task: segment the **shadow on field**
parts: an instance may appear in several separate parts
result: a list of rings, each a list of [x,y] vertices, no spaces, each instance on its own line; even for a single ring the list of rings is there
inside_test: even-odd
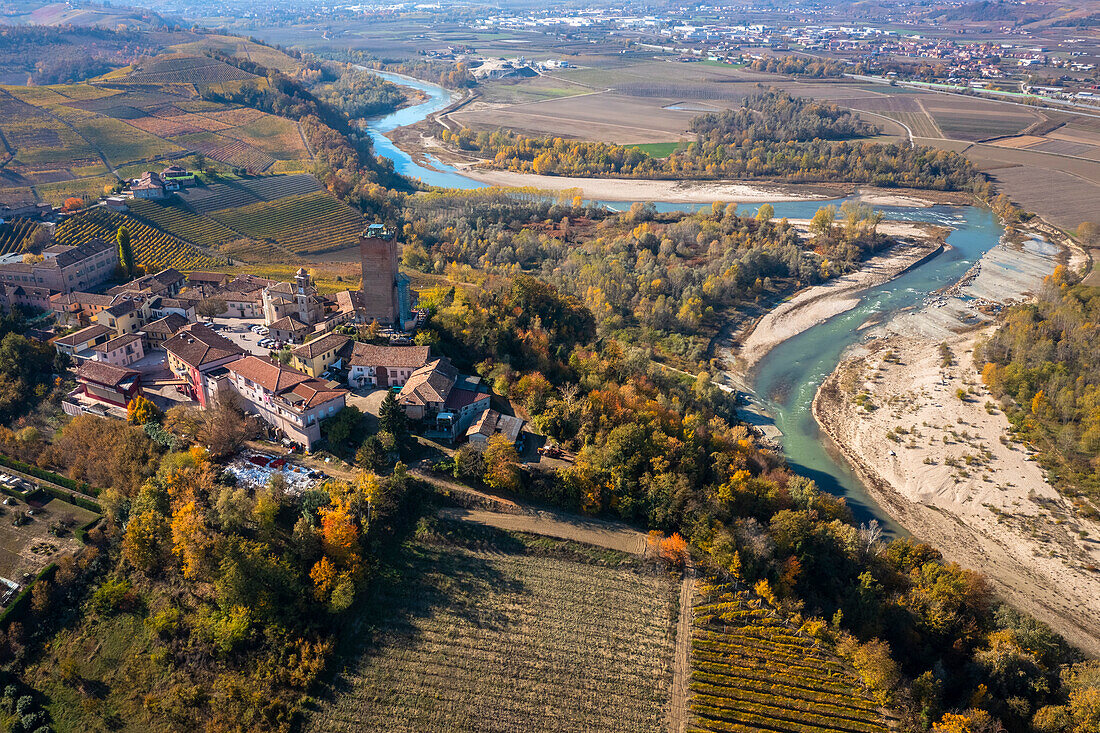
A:
[[[318,694],[321,700],[332,701],[344,694],[354,694],[354,677],[357,666],[367,664],[384,649],[395,645],[408,648],[420,644],[419,619],[428,619],[443,611],[463,623],[491,633],[504,630],[510,622],[506,613],[494,608],[493,596],[523,594],[528,591],[522,581],[504,574],[493,563],[493,555],[524,554],[527,547],[521,542],[500,530],[423,518],[405,542],[395,545],[378,567],[374,579],[360,596],[359,609],[348,616],[352,620],[340,635],[338,660]]]

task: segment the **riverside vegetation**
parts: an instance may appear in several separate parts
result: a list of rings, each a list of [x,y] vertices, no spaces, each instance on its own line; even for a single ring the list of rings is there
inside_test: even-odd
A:
[[[789,182],[860,182],[882,187],[906,187],[989,194],[988,182],[968,160],[956,153],[903,144],[886,144],[857,140],[876,132],[873,127],[836,105],[795,97],[782,90],[768,89],[745,97],[742,109],[699,115],[692,120],[691,129],[697,140],[663,158],[653,157],[637,147],[550,138],[530,138],[508,131],[476,132],[467,128],[439,133],[443,141],[490,158],[487,164],[501,169],[546,175],[692,179],[759,178]]]
[[[868,700],[894,711],[902,730],[1087,732],[1095,725],[1100,673],[1048,629],[994,599],[980,576],[944,561],[935,550],[909,538],[884,542],[875,526],[856,526],[844,501],[820,491],[734,421],[732,399],[712,384],[698,351],[680,355],[698,377],[667,370],[655,361],[665,339],[696,338],[707,323],[704,295],[714,308],[757,298],[772,270],[786,287],[837,272],[880,244],[871,212],[848,209],[841,227],[827,208],[815,221],[812,241],[802,245],[782,222],[741,217],[724,206],[693,216],[662,218],[643,206],[620,216],[489,192],[408,197],[389,188],[386,167],[366,159],[352,132],[320,123],[327,112],[292,81],[272,73],[240,98],[288,114],[315,115],[327,152],[318,153],[330,188],[403,226],[408,263],[450,279],[422,295],[429,322],[417,338],[492,383],[497,392],[524,406],[537,430],[575,452],[575,462],[554,471],[525,471],[499,442],[480,459],[467,449],[442,465],[461,479],[586,513],[614,517],[690,540],[701,572],[736,584],[736,598],[706,598],[731,607],[704,610],[695,644],[715,665],[694,678],[699,729],[821,730],[824,712],[845,709],[855,731],[878,731]],[[236,486],[219,465],[252,434],[236,406],[222,401],[209,411],[134,412],[134,425],[84,415],[67,422],[57,415],[65,384],[26,373],[18,349],[32,349],[46,363],[55,353],[15,332],[0,340],[0,365],[29,386],[8,404],[0,451],[29,464],[55,469],[98,488],[105,519],[76,558],[59,562],[52,580],[39,583],[22,619],[7,619],[0,642],[4,690],[0,705],[13,729],[291,730],[332,709],[315,705],[333,673],[359,667],[336,656],[337,642],[385,612],[383,597],[416,606],[419,597],[400,588],[385,597],[368,590],[398,577],[422,584],[443,606],[428,613],[480,612],[432,560],[488,572],[506,565],[537,580],[533,592],[539,602],[578,613],[576,592],[547,577],[553,562],[531,569],[526,550],[497,555],[499,538],[473,546],[420,515],[429,506],[397,460],[416,450],[398,410],[387,407],[354,480],[332,482],[293,501],[277,481],[259,489]],[[781,707],[773,691],[751,695],[731,681],[750,659],[760,659],[767,678],[799,690]],[[334,702],[350,726],[376,719],[383,701],[359,695]],[[653,719],[656,665],[632,710],[641,726]],[[631,618],[630,634],[650,637],[665,626],[664,609]],[[583,610],[624,631],[628,625],[593,593]],[[476,615],[480,628],[462,627],[464,640],[499,633],[499,614]],[[364,652],[407,663],[399,632],[395,648],[380,638]],[[744,619],[767,609],[784,621],[746,634]],[[596,566],[602,592],[618,582],[654,584]],[[424,659],[454,654],[423,638]],[[571,650],[580,637],[550,637],[551,648]],[[617,280],[625,284],[621,300],[607,296]],[[572,257],[571,245],[601,239]],[[514,599],[486,596],[501,607]],[[480,720],[500,712],[488,705]]]

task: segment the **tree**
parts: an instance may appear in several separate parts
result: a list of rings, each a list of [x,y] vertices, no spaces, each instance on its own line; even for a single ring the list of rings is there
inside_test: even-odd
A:
[[[135,270],[135,261],[131,241],[131,236],[128,228],[124,226],[120,226],[116,234],[116,238],[119,252],[120,267],[127,278],[133,277]]]
[[[658,542],[658,548],[660,556],[672,565],[678,567],[683,567],[690,558],[690,552],[686,542],[679,533],[673,533],[670,537],[663,539]]]
[[[518,465],[519,457],[513,444],[504,435],[493,435],[489,440],[484,454],[485,468],[485,482],[492,488],[500,490],[517,491],[521,488],[521,472]]]
[[[169,528],[164,516],[154,509],[149,508],[131,517],[127,523],[122,545],[123,557],[138,570],[147,574],[151,574],[160,568],[165,556],[165,549],[169,536]]]
[[[392,434],[398,442],[399,446],[403,443],[408,434],[407,418],[404,409],[397,401],[392,391],[388,391],[380,406],[379,415],[379,429]]]
[[[202,413],[201,425],[197,438],[210,452],[212,458],[219,458],[234,454],[248,440],[254,438],[258,434],[256,421],[242,410],[233,394],[226,392],[219,395],[211,406]]]
[[[836,210],[833,205],[819,208],[811,220],[811,229],[819,235],[824,236],[828,235],[831,231],[835,216]]]
[[[357,451],[355,457],[357,465],[362,469],[375,471],[383,469],[387,462],[387,458],[386,453],[381,441],[378,436],[372,435],[365,440]]]
[[[62,207],[64,211],[69,212],[76,211],[84,207],[84,202],[81,198],[73,197],[69,197],[64,200]]]
[[[144,425],[150,422],[160,422],[163,417],[161,410],[149,399],[141,395],[136,395],[127,405],[127,418],[129,423],[135,425]]]
[[[206,162],[206,156],[201,152],[195,152],[192,157],[193,164],[198,171],[202,173],[205,173],[207,169]]]
[[[201,508],[193,500],[185,503],[174,512],[170,525],[173,551],[180,563],[184,578],[191,580],[198,578],[205,569],[209,548],[209,538],[205,515]]]
[[[774,216],[774,207],[770,204],[763,204],[758,210],[755,218],[757,222],[765,223],[771,220]]]
[[[196,307],[196,313],[201,317],[209,319],[217,317],[226,312],[227,308],[225,300],[220,298],[212,297],[202,299]]]
[[[337,413],[325,421],[322,426],[326,438],[332,446],[341,446],[352,438],[361,424],[363,415],[359,408],[352,406],[346,406]]]

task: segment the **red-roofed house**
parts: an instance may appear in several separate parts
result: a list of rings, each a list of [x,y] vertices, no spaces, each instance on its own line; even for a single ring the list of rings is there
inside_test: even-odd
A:
[[[246,356],[226,365],[232,387],[242,398],[246,409],[260,417],[285,437],[309,450],[321,439],[320,422],[340,411],[345,405],[347,390],[331,387],[325,382],[265,358]]]
[[[163,347],[168,355],[167,363],[170,370],[177,376],[186,380],[184,392],[197,401],[204,407],[208,405],[212,397],[205,377],[208,373],[237,359],[244,353],[244,349],[228,339],[221,336],[205,325],[196,323],[185,327],[174,336],[165,341]]]
[[[102,362],[84,361],[76,371],[77,380],[84,395],[90,399],[124,408],[132,398],[141,394],[141,375],[136,371]]]

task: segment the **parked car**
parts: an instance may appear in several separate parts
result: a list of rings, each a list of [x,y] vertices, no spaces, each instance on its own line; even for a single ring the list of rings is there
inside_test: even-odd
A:
[[[252,325],[250,328],[251,331],[255,333],[259,333],[263,326],[256,324],[258,325]]]
[[[257,331],[258,334],[267,336],[266,335],[270,332],[268,328],[264,326],[261,326]]]

